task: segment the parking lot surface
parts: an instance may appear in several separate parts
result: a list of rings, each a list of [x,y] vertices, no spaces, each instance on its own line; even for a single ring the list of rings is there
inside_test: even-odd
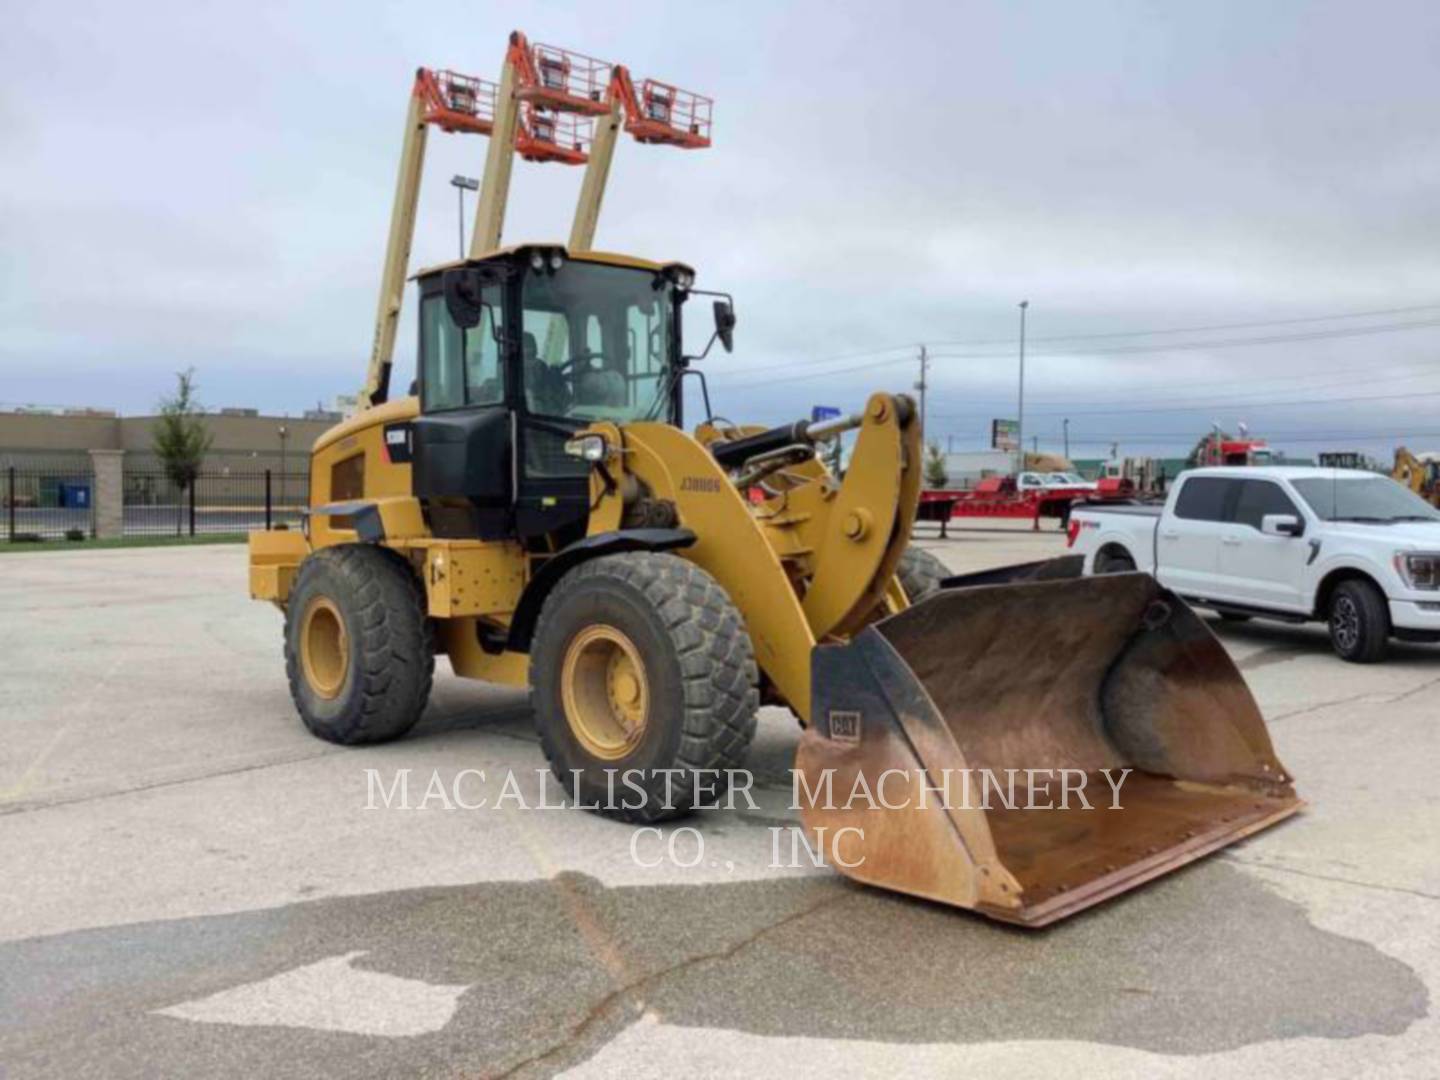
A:
[[[1440,808],[1433,768],[1440,755],[1440,648],[1400,644],[1387,664],[1359,668],[1336,660],[1320,627],[1212,624],[1244,672],[1308,809],[1289,822],[1044,932],[1019,931],[961,912],[854,885],[825,868],[772,866],[775,840],[793,820],[787,771],[800,731],[788,711],[765,709],[751,760],[758,808],[706,811],[654,835],[571,809],[542,809],[544,767],[523,694],[454,679],[441,663],[431,707],[414,735],[391,745],[349,750],[314,740],[299,726],[285,686],[279,612],[246,599],[243,546],[0,555],[0,1076],[542,1076],[807,1075],[860,1076],[900,1072],[1007,1077],[1434,1076],[1440,1043],[1431,997],[1440,983]],[[919,540],[959,571],[1059,554],[1063,536],[1002,527]],[[445,806],[463,769],[460,789],[478,809]],[[513,774],[520,799],[500,800],[501,777]]]

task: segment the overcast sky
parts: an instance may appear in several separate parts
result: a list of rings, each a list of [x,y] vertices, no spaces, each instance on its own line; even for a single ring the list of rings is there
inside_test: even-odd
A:
[[[205,403],[294,413],[359,386],[367,353],[407,93],[418,64],[497,77],[508,30],[603,57],[716,97],[714,148],[699,153],[621,143],[597,246],[693,262],[702,286],[733,291],[739,315],[736,353],[705,361],[717,410],[738,421],[788,421],[818,403],[855,408],[872,388],[907,389],[917,376],[915,343],[934,343],[929,433],[959,449],[983,445],[991,416],[1014,416],[1016,302],[1030,299],[1029,432],[1055,450],[1067,415],[1077,457],[1183,448],[1213,423],[1248,426],[1290,451],[1440,445],[1440,5],[1431,2],[764,4],[507,4],[109,3],[8,1],[0,44],[0,402],[151,409],[181,367],[195,366]],[[483,138],[433,135],[412,267],[454,257],[457,241],[453,172],[479,175]],[[564,166],[516,164],[506,240],[564,239],[581,174]],[[413,369],[414,330],[407,312],[396,357],[402,385]],[[1235,328],[1155,336],[1135,332],[1212,325]]]

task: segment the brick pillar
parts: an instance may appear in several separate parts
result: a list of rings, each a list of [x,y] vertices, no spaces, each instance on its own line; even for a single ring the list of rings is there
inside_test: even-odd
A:
[[[92,498],[96,537],[100,539],[117,538],[123,536],[123,461],[124,451],[111,449],[93,449],[88,452],[92,460],[93,480]]]

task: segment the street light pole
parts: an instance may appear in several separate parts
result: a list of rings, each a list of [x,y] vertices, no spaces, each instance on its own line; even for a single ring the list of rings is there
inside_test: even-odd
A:
[[[284,501],[286,489],[286,443],[288,436],[288,428],[283,424],[278,427],[278,434],[280,445],[280,504],[284,506]]]
[[[465,190],[478,191],[479,187],[479,180],[456,173],[449,182],[457,189],[458,215],[459,254],[461,259],[465,258],[466,250],[464,216],[464,194]]]
[[[1026,317],[1029,300],[1024,300],[1019,303],[1020,317],[1019,350],[1019,390],[1017,432],[1017,475],[1024,471],[1025,453],[1023,444],[1024,434],[1025,357]]]

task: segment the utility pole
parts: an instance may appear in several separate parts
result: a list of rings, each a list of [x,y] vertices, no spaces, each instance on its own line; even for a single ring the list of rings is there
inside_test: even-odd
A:
[[[919,381],[915,384],[915,388],[920,393],[920,416],[922,441],[925,434],[927,378],[928,368],[928,354],[926,345],[922,344],[919,347],[920,376]]]
[[[1064,444],[1064,455],[1067,461],[1070,459],[1069,425],[1070,421],[1068,417],[1063,420]]]
[[[1023,300],[1019,303],[1020,315],[1019,354],[1019,391],[1017,429],[1017,475],[1024,471],[1025,455],[1023,447],[1024,429],[1025,354],[1026,317],[1028,306],[1028,300]]]

